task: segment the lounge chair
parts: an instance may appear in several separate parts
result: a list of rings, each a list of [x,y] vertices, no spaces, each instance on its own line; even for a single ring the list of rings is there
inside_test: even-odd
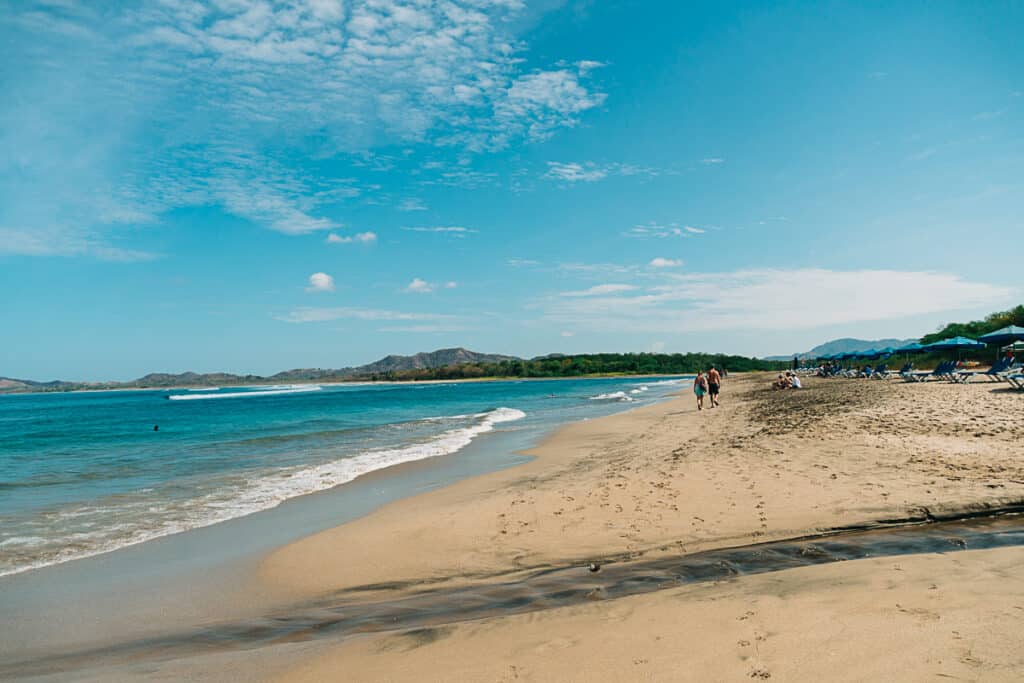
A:
[[[1018,390],[1024,390],[1024,373],[1016,373],[1018,374],[1006,375],[1006,380],[1010,383],[1012,387]]]
[[[956,369],[956,361],[944,361],[931,371],[912,371],[903,376],[906,381],[910,381],[925,382],[931,379],[950,379],[953,375]]]
[[[998,361],[989,369],[985,371],[961,371],[957,373],[957,382],[965,383],[974,377],[982,377],[991,381],[1001,381],[1006,378],[1001,376],[1010,369],[1013,364],[1009,359],[1004,358]]]

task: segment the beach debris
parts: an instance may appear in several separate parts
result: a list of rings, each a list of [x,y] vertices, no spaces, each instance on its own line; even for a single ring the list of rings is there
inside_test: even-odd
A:
[[[601,565],[595,562],[590,562],[588,565],[588,570],[593,573],[600,571]]]

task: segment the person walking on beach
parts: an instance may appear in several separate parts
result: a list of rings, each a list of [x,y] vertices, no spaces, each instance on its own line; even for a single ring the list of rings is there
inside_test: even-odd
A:
[[[721,380],[721,376],[713,365],[709,370],[707,374],[708,390],[711,407],[716,407],[720,404],[718,399],[720,390]]]
[[[698,410],[703,410],[704,395],[708,392],[708,383],[706,378],[702,371],[698,371],[697,375],[695,378],[693,386],[697,401]]]

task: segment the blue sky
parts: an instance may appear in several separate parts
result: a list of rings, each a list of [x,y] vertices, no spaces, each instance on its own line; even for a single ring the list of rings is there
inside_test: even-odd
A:
[[[149,371],[271,372],[292,367],[339,367],[397,354],[457,345],[517,355],[604,351],[716,351],[763,355],[803,350],[835,336],[908,337],[1021,302],[1024,195],[1024,52],[1018,44],[1024,9],[1019,3],[690,3],[485,0],[252,0],[105,2],[0,0],[0,375],[41,379],[127,379]]]

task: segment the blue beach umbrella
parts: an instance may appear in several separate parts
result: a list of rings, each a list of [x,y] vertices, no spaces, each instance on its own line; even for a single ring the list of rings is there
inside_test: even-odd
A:
[[[984,343],[965,337],[960,336],[942,340],[926,345],[925,349],[932,350],[956,350],[959,357],[959,351],[966,349],[973,349],[986,348]]]
[[[978,341],[987,344],[996,344],[1001,345],[1024,339],[1024,328],[1015,325],[1011,325],[985,335],[978,338]]]
[[[973,349],[984,348],[985,344],[976,340],[961,336],[951,338],[937,341],[925,346],[928,350],[950,350]]]
[[[913,342],[895,349],[894,351],[897,353],[920,353],[924,351],[925,347],[918,342]]]

